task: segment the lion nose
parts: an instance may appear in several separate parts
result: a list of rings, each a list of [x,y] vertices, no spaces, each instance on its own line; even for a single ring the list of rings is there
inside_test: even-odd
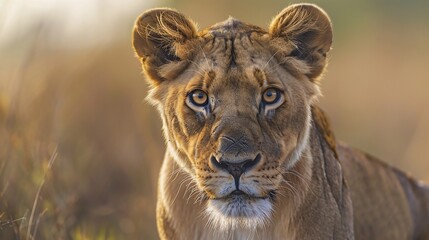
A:
[[[213,166],[221,170],[226,171],[232,175],[235,181],[237,189],[238,189],[238,182],[241,175],[245,172],[253,168],[259,163],[261,159],[261,155],[257,153],[257,156],[253,159],[247,159],[242,161],[232,160],[222,158],[218,161],[213,155],[211,158],[211,162]]]

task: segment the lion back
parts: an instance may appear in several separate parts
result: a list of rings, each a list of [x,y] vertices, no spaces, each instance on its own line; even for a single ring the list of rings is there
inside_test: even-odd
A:
[[[429,188],[410,177],[403,172],[367,154],[344,145],[340,144],[337,149],[346,179],[349,186],[353,207],[355,239],[384,239],[389,240],[398,239],[429,239]]]
[[[320,108],[312,106],[312,117],[315,125],[318,131],[323,137],[328,146],[340,163],[351,195],[353,211],[355,239],[384,239],[388,240],[397,239],[429,239],[429,186],[417,181],[403,172],[365,153],[342,144],[338,144],[333,133],[330,128],[329,122],[325,114]]]

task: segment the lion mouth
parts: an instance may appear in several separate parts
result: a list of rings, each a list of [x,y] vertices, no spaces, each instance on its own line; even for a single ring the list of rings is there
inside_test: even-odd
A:
[[[229,196],[244,196],[242,195],[246,196],[250,196],[244,192],[240,190],[235,190],[228,195]]]
[[[254,196],[250,195],[245,192],[241,190],[234,190],[234,191],[227,195],[222,197],[215,197],[210,199],[215,200],[222,200],[229,201],[237,199],[244,199],[248,200],[257,199],[267,199],[274,200],[276,193],[275,191],[271,191],[265,196]]]
[[[223,197],[219,198],[216,199],[223,199],[227,200],[235,198],[244,198],[248,199],[255,198],[261,198],[259,197],[252,196],[248,194],[241,190],[234,190],[234,191],[227,195]]]

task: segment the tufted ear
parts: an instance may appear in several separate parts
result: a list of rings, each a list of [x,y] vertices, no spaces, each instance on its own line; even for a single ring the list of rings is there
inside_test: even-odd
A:
[[[277,44],[282,50],[287,52],[283,56],[298,58],[297,59],[305,61],[309,68],[305,73],[312,81],[316,81],[318,77],[322,74],[326,64],[326,56],[331,47],[333,36],[331,22],[326,13],[320,8],[315,5],[309,4],[295,4],[286,8],[274,18],[270,26],[269,32],[274,40],[281,40],[281,43]]]
[[[169,72],[174,72],[175,67],[179,67],[184,65],[183,60],[186,60],[192,52],[191,41],[196,38],[197,32],[195,24],[184,16],[173,9],[154,9],[144,12],[137,20],[133,32],[133,46],[136,53],[141,60],[144,71],[148,76],[151,83],[156,85],[169,77],[164,73]],[[168,64],[170,71],[163,70]]]

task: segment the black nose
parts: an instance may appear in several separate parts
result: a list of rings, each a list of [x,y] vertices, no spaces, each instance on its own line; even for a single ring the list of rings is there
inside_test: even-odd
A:
[[[239,162],[235,160],[224,159],[222,158],[218,161],[213,155],[211,158],[211,162],[216,168],[229,172],[234,178],[236,182],[236,185],[238,185],[238,181],[241,175],[245,172],[249,170],[258,164],[261,159],[261,155],[259,153],[254,159],[250,159],[244,160]]]

